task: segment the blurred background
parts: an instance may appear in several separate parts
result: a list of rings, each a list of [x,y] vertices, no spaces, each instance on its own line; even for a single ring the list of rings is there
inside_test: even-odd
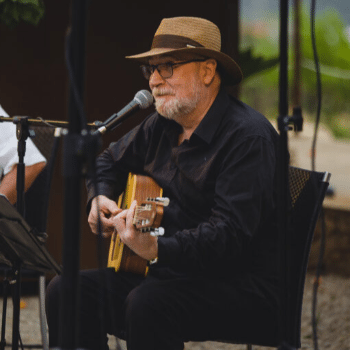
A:
[[[350,199],[350,38],[350,6],[347,1],[336,1],[331,3],[323,0],[317,0],[316,5],[316,12],[314,29],[321,76],[321,112],[316,141],[315,162],[316,170],[332,172],[329,195],[324,202],[327,228],[326,248],[323,264],[324,272],[334,272],[350,276],[350,226],[349,221]],[[239,54],[245,74],[245,79],[240,87],[240,98],[267,116],[275,126],[278,114],[279,90],[279,5],[277,1],[267,0],[257,2],[246,0],[241,0],[240,5],[240,23]],[[299,133],[289,132],[289,148],[291,155],[291,164],[308,169],[312,169],[312,144],[314,140],[318,100],[317,90],[316,67],[311,38],[311,0],[290,0],[289,36],[289,93],[290,115],[293,107],[301,106],[304,122],[303,131]],[[309,269],[315,268],[320,240],[318,227],[314,241],[314,248],[311,255]]]
[[[137,65],[124,59],[125,56],[148,50],[161,18],[183,15],[204,17],[216,23],[222,31],[223,49],[240,63],[245,78],[242,83],[230,92],[265,115],[275,126],[278,115],[279,80],[279,0],[221,0],[206,2],[178,0],[174,3],[157,0],[144,2],[137,0],[133,1],[89,0],[86,39],[84,91],[85,112],[89,122],[105,120],[132,100],[137,91],[148,88],[147,82],[143,79]],[[350,6],[348,0],[317,0],[316,5],[315,33],[322,83],[322,104],[317,136],[316,159],[316,170],[332,172],[330,192],[324,203],[326,223],[326,247],[322,262],[322,275],[340,276],[342,285],[350,279]],[[0,0],[0,103],[10,116],[24,115],[52,120],[68,120],[69,82],[65,60],[66,48],[66,35],[71,23],[71,0],[50,1],[46,0]],[[311,169],[311,152],[317,113],[317,92],[316,71],[311,39],[311,0],[291,0],[289,18],[289,92],[290,114],[295,106],[301,106],[304,119],[304,128],[301,133],[289,132],[289,144],[292,165]],[[63,200],[62,149],[60,148],[54,174],[49,211],[47,248],[57,261],[61,263],[63,219]],[[96,239],[89,230],[85,210],[86,196],[82,180],[82,188],[81,241],[80,259],[82,268],[97,267]],[[114,131],[103,138],[103,147],[119,138],[143,119],[152,109],[148,109],[129,119]],[[316,232],[310,259],[309,269],[312,274],[319,262],[321,232],[319,224]],[[350,344],[350,326],[347,335]]]

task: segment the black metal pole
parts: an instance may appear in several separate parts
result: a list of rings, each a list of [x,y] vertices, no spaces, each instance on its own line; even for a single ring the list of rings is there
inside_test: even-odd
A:
[[[7,271],[5,270],[4,278],[3,283],[3,303],[2,316],[1,335],[0,350],[5,350],[6,342],[5,336],[6,332],[6,325],[7,305],[7,300],[9,285],[9,280],[7,275]]]
[[[18,142],[17,150],[18,156],[16,187],[17,195],[16,207],[18,212],[24,217],[25,215],[25,202],[24,198],[25,192],[25,167],[24,158],[26,150],[26,141],[29,135],[28,120],[27,116],[17,119],[16,127],[16,131]],[[17,261],[13,263],[14,280],[13,293],[13,309],[12,332],[12,350],[18,350],[19,343],[20,306],[21,282],[21,261]]]
[[[84,0],[72,0],[72,8],[71,27],[68,57],[70,61],[74,80],[70,82],[69,105],[68,118],[69,116],[69,131],[64,140],[64,167],[65,189],[64,213],[63,251],[62,260],[63,266],[61,304],[60,327],[60,340],[59,345],[61,349],[73,349],[77,348],[78,329],[78,314],[79,292],[78,288],[80,249],[80,218],[81,210],[80,206],[81,196],[82,162],[81,152],[82,144],[82,130],[87,127],[82,124],[79,112],[79,103],[77,100],[77,93],[83,101],[85,62],[85,43],[88,1]]]
[[[17,196],[16,207],[18,212],[24,217],[25,215],[25,203],[24,199],[25,189],[25,169],[24,158],[26,150],[26,141],[29,135],[28,118],[26,117],[22,117],[17,120],[16,127],[16,131],[17,135],[18,143],[17,149],[19,158],[17,166],[17,180],[16,184]]]
[[[20,310],[20,305],[21,283],[21,264],[20,262],[16,262],[13,267],[15,275],[15,283],[13,291],[13,313],[14,317],[13,320],[12,343],[12,348],[13,350],[17,350],[19,346],[19,332]]]

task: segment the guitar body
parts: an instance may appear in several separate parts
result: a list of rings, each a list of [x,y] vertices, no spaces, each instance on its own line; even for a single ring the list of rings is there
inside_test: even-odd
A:
[[[148,271],[148,261],[140,257],[121,241],[119,235],[115,233],[113,233],[110,244],[108,262],[108,267],[113,267],[117,273],[117,271],[123,271],[146,275]],[[150,177],[132,174],[130,172],[128,179],[126,188],[123,194],[119,197],[118,206],[123,209],[128,209],[133,201],[133,200],[137,200],[138,204],[143,202],[149,198],[162,197],[162,190],[156,182]],[[157,226],[159,226],[160,222],[158,214]],[[163,212],[161,212],[161,217]]]

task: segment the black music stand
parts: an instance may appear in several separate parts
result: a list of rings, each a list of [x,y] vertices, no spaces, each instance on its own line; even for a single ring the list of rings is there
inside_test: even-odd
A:
[[[0,262],[9,266],[13,271],[15,286],[13,296],[13,314],[12,345],[13,349],[18,349],[19,333],[19,319],[20,297],[20,287],[21,269],[24,268],[44,273],[48,272],[61,273],[61,267],[53,258],[47,250],[40,236],[36,236],[35,232],[27,223],[12,204],[9,202],[5,196],[0,195]],[[4,323],[1,328],[4,329]]]

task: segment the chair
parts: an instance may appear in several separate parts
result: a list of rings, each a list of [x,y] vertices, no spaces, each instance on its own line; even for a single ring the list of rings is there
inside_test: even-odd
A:
[[[288,240],[289,244],[287,257],[288,261],[289,269],[286,276],[286,284],[283,288],[283,300],[287,301],[284,307],[286,308],[285,317],[279,320],[280,329],[280,337],[269,342],[263,341],[256,341],[252,344],[247,344],[247,350],[252,350],[254,345],[277,347],[281,350],[287,349],[294,350],[301,347],[301,321],[304,286],[311,246],[317,221],[321,211],[323,201],[329,184],[330,174],[327,172],[319,172],[311,171],[290,166],[289,169],[289,185],[290,201],[288,217]],[[217,341],[227,343],[236,343],[231,339]]]
[[[33,228],[37,236],[41,241],[45,241],[47,236],[46,231],[50,190],[53,171],[59,143],[59,137],[55,133],[55,129],[41,126],[35,126],[30,128],[35,131],[35,137],[32,139],[34,143],[47,160],[47,165],[35,180],[25,195],[25,213],[24,217],[29,226]],[[26,278],[38,278],[39,286],[39,309],[40,325],[42,340],[42,344],[38,345],[32,344],[23,346],[32,348],[41,347],[45,350],[49,348],[45,309],[45,301],[46,279],[44,274],[26,269],[22,269],[22,276]],[[8,296],[4,295],[4,305]],[[3,316],[3,328],[5,321]],[[5,305],[3,309],[6,310]]]
[[[289,185],[291,205],[290,204],[288,241],[289,243],[287,256],[289,268],[286,278],[286,283],[284,293],[286,302],[285,319],[280,320],[282,337],[283,343],[282,348],[293,349],[297,349],[301,347],[301,321],[303,297],[305,280],[313,237],[317,221],[322,208],[322,204],[326,194],[331,174],[327,172],[320,172],[310,171],[294,167],[289,167]]]
[[[330,174],[327,172],[319,172],[311,171],[290,166],[289,169],[289,192],[290,196],[289,200],[288,225],[288,240],[289,244],[287,257],[289,268],[286,272],[286,286],[283,286],[284,295],[282,299],[287,301],[285,317],[278,320],[281,327],[280,334],[275,339],[265,340],[254,338],[254,343],[246,345],[248,350],[252,350],[254,345],[272,347],[279,347],[279,350],[294,350],[300,348],[301,344],[301,319],[304,287],[311,245],[317,221],[321,211],[323,201],[329,184]],[[232,344],[241,344],[243,343],[231,335],[227,335],[227,339],[216,339],[217,342]],[[125,339],[125,334],[120,334],[120,339]],[[281,255],[281,261],[285,259]]]

